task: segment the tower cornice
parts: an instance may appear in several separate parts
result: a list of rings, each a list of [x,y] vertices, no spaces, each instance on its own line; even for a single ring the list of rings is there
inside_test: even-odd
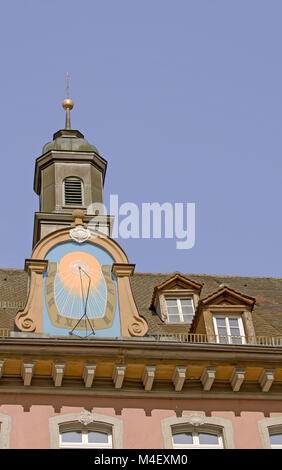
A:
[[[104,183],[106,173],[107,165],[107,161],[102,157],[98,154],[93,151],[88,151],[54,150],[50,150],[37,158],[35,162],[34,185],[34,190],[36,194],[40,195],[41,187],[41,170],[56,162],[66,162],[70,163],[77,162],[81,163],[85,162],[89,163],[94,166],[101,171],[103,183]]]

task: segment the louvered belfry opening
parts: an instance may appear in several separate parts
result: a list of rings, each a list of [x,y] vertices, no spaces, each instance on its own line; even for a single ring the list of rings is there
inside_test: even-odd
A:
[[[64,181],[64,205],[75,206],[82,206],[83,204],[83,183],[81,179],[77,177],[67,177]]]

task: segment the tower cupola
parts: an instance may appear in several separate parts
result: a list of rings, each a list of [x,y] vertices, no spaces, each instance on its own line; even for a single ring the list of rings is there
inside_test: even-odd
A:
[[[33,246],[47,234],[71,224],[72,218],[73,209],[82,209],[86,214],[86,222],[91,220],[95,214],[95,203],[103,206],[103,191],[107,162],[99,153],[98,149],[87,141],[79,130],[75,130],[71,128],[70,112],[74,105],[73,101],[69,97],[69,89],[67,88],[67,98],[61,103],[66,113],[65,128],[54,133],[52,141],[47,143],[43,146],[41,155],[35,161],[34,190],[39,197],[39,212],[35,212]],[[107,217],[105,215],[105,225],[110,227]],[[103,216],[100,211],[98,216]]]

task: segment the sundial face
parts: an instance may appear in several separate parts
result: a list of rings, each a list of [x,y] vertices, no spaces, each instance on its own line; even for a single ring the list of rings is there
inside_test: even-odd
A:
[[[45,333],[56,335],[67,335],[71,332],[80,336],[91,334],[95,331],[95,336],[113,337],[120,336],[120,325],[118,308],[116,279],[111,272],[113,261],[112,257],[102,248],[90,243],[78,244],[74,242],[66,242],[52,248],[46,256],[48,263],[48,270],[44,277],[43,290],[44,304],[43,327]]]

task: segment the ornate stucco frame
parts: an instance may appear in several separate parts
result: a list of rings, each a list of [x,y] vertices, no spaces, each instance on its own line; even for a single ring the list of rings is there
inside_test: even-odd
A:
[[[186,426],[189,429],[197,428],[201,429],[201,428],[219,431],[222,433],[224,448],[229,449],[235,449],[234,442],[232,422],[227,419],[219,417],[208,417],[203,414],[198,413],[194,413],[190,415],[184,415],[181,417],[175,417],[175,416],[163,419],[161,422],[163,436],[164,442],[164,448],[173,448],[173,442],[172,437],[173,433],[173,429],[182,426],[184,430]]]
[[[85,426],[85,429],[96,429],[98,426],[98,430],[108,432],[110,431],[112,435],[113,448],[119,449],[123,449],[123,425],[122,420],[111,416],[87,412],[80,412],[82,413],[63,414],[49,418],[50,446],[51,449],[59,449],[59,439],[60,429],[76,429],[77,424],[81,427]]]
[[[51,233],[39,241],[32,253],[31,259],[26,260],[25,265],[25,269],[29,275],[29,292],[26,304],[23,310],[18,312],[15,321],[19,331],[28,332],[43,333],[43,275],[47,268],[48,262],[45,258],[48,252],[55,246],[64,242],[73,241],[70,235],[70,228],[68,227]],[[91,235],[87,242],[100,247],[109,253],[114,260],[112,271],[117,279],[118,297],[121,327],[121,336],[126,337],[139,336],[143,336],[147,333],[148,326],[145,320],[139,316],[135,303],[130,285],[129,277],[133,274],[135,265],[129,263],[126,254],[118,244],[112,239],[98,232],[91,231]]]
[[[276,417],[265,418],[259,421],[258,422],[258,427],[260,435],[262,441],[262,445],[264,449],[271,449],[270,434],[271,431],[277,432],[281,433],[282,427],[282,416],[274,416]]]

